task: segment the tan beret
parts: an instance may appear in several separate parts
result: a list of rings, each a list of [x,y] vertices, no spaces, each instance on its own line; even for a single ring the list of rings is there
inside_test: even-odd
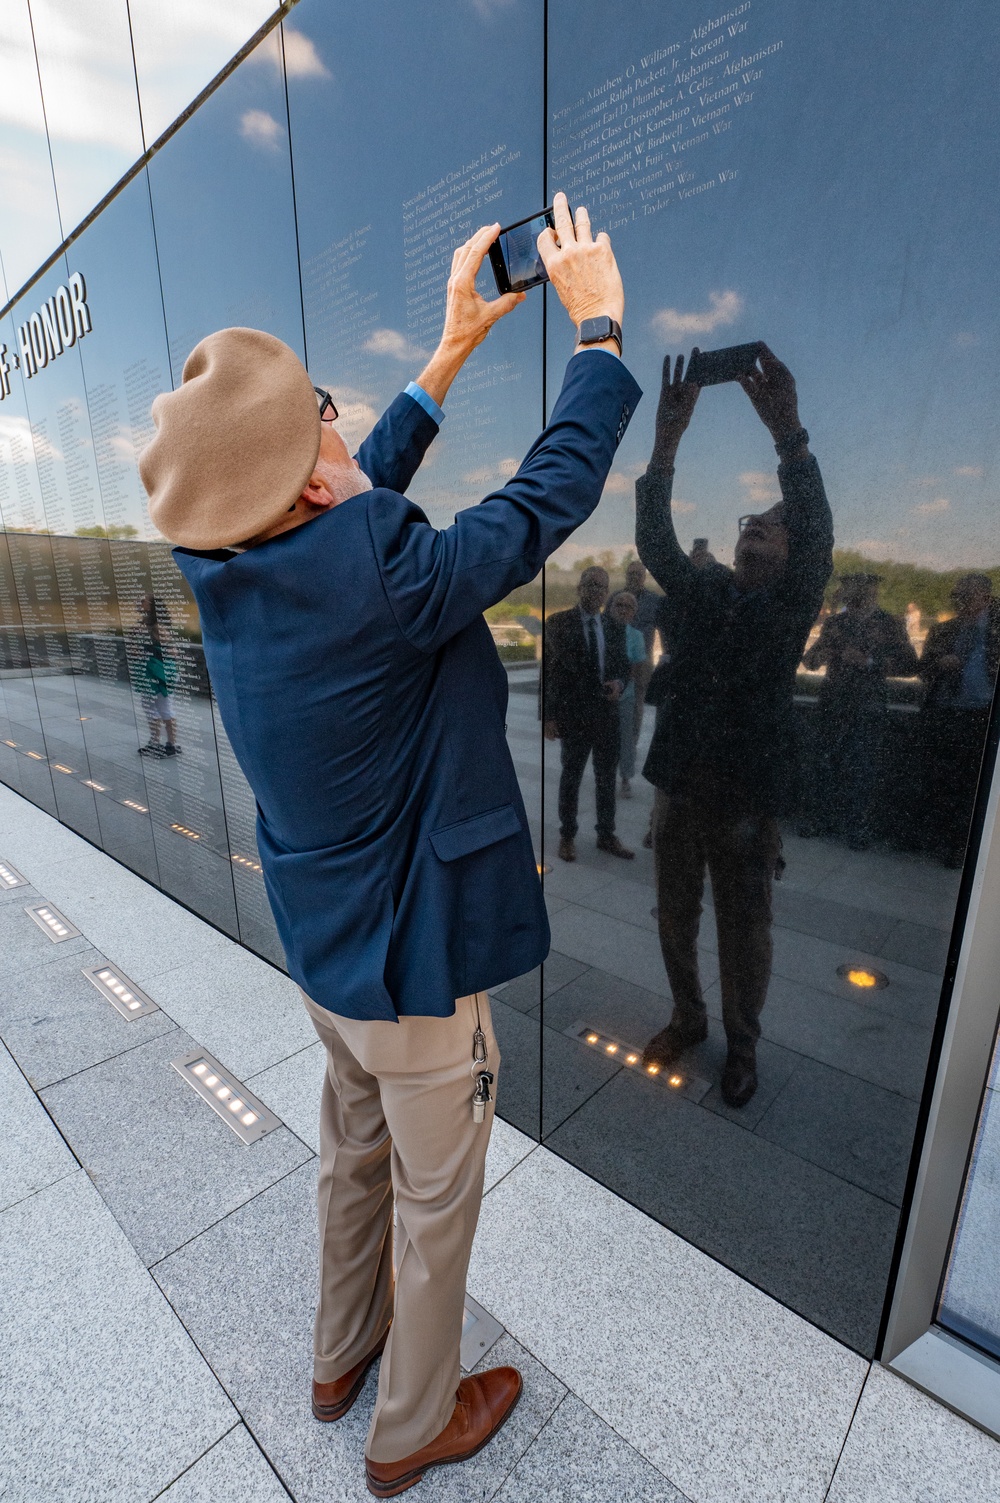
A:
[[[243,541],[277,523],[300,496],[314,469],[320,446],[320,411],[308,373],[293,350],[274,336],[249,328],[228,328],[208,336],[195,347],[185,363],[179,389],[156,396],[151,409],[157,433],[139,457],[139,471],[149,497],[149,516],[158,530],[173,543],[196,550],[212,550]]]

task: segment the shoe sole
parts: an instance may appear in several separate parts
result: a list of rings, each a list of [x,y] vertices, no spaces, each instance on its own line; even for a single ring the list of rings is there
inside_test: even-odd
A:
[[[371,1368],[381,1355],[385,1344],[374,1354],[344,1399],[337,1404],[327,1406],[319,1405],[313,1400],[311,1405],[314,1418],[323,1423],[334,1422],[344,1416],[353,1406],[362,1391]]]
[[[523,1392],[523,1380],[521,1386],[507,1410],[483,1441],[472,1450],[450,1457],[445,1457],[429,1463],[418,1471],[409,1473],[388,1485],[375,1482],[366,1471],[366,1480],[369,1491],[376,1497],[385,1498],[396,1496],[421,1481],[426,1472],[441,1466],[460,1463],[473,1458],[489,1444],[507,1421],[519,1402]]]

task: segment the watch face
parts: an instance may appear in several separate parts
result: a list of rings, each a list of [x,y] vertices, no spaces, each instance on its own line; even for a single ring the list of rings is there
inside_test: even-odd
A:
[[[580,325],[580,342],[584,343],[601,341],[611,337],[613,331],[611,318],[607,316],[585,319]]]

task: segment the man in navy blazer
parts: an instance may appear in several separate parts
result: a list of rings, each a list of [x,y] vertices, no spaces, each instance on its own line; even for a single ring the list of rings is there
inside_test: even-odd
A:
[[[548,556],[592,513],[640,392],[620,357],[621,282],[607,235],[592,236],[585,209],[573,219],[559,194],[556,223],[538,242],[554,289],[582,334],[550,420],[510,481],[440,531],[403,495],[443,417],[439,404],[468,354],[524,293],[487,303],[475,292],[475,276],[500,226],[488,226],[455,253],[442,344],[417,382],[396,398],[353,461],[329,421],[318,422],[318,453],[295,427],[306,419],[298,361],[271,337],[234,329],[209,338],[189,358],[184,382],[201,383],[198,405],[171,413],[187,386],[156,401],[157,438],[142,459],[153,517],[167,537],[198,602],[207,664],[223,722],[258,804],[258,842],[267,890],[288,961],[330,1057],[323,1101],[320,1188],[322,1280],[317,1314],[313,1408],[318,1419],[336,1420],[352,1405],[383,1346],[378,1398],[366,1449],[367,1486],[379,1497],[403,1491],[429,1467],[469,1456],[493,1435],[520,1396],[520,1376],[508,1368],[460,1381],[459,1355],[466,1270],[478,1213],[498,1056],[486,991],[542,962],[550,936],[528,824],[505,736],[507,681],[482,612],[537,575]],[[273,473],[273,450],[241,466],[234,494],[225,479],[197,488],[206,463],[198,424],[229,445],[235,427],[254,454],[265,443],[270,410],[256,389],[269,369],[280,383],[297,467]]]

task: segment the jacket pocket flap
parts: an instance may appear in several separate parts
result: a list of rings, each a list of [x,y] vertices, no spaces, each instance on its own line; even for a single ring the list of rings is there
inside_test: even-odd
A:
[[[443,861],[455,860],[496,842],[519,833],[522,828],[521,821],[513,805],[508,804],[429,833],[429,838],[436,855]]]

